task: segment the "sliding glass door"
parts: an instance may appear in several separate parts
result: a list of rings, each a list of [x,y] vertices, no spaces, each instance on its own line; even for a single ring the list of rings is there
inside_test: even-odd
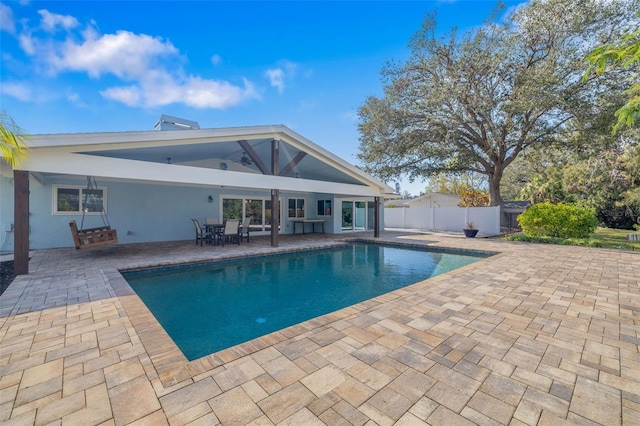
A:
[[[367,229],[368,217],[369,216],[368,209],[366,201],[353,201],[342,201],[342,223],[341,230],[346,231],[354,230],[357,231],[363,231]]]
[[[341,229],[344,231],[353,229],[353,201],[342,201],[342,225]]]
[[[354,229],[361,231],[365,230],[366,226],[366,219],[367,215],[366,206],[366,201],[354,201],[355,209],[355,220]]]
[[[222,203],[222,207],[223,211],[222,216],[223,222],[227,220],[234,219],[242,220],[243,216],[242,208],[243,200],[241,199],[223,199]]]
[[[265,220],[265,211],[264,213],[265,208],[264,203],[266,200],[257,199],[259,200],[252,199],[244,200],[245,211],[244,218],[251,218],[250,226],[250,230],[253,232],[257,231],[258,232],[264,230]]]
[[[222,198],[222,221],[230,219],[238,219],[242,221],[246,218],[251,218],[250,227],[251,232],[258,233],[263,233],[270,232],[271,228],[272,208],[272,203],[270,198],[253,198],[249,199],[241,198]],[[279,221],[282,223],[282,219]]]

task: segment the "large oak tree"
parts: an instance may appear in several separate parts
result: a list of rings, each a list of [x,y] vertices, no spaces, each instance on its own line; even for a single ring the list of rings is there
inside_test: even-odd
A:
[[[628,96],[627,102],[614,114],[619,118],[613,128],[614,134],[622,126],[632,126],[640,117],[640,82],[638,77],[640,76],[640,29],[636,29],[635,31],[631,31],[620,39],[608,44],[600,46],[588,55],[586,59],[591,64],[583,78],[587,79],[592,70],[599,74],[605,73],[608,69],[618,67],[625,67],[634,68],[634,73],[631,78],[630,87],[623,93]],[[640,18],[640,10],[636,15]]]
[[[453,30],[447,37],[437,38],[435,17],[428,14],[422,28],[410,42],[410,57],[404,62],[389,62],[382,70],[384,96],[370,96],[359,109],[360,151],[358,155],[368,172],[386,180],[407,176],[411,179],[428,177],[441,173],[479,173],[486,176],[492,205],[501,204],[500,183],[505,169],[527,148],[553,143],[563,133],[580,131],[594,125],[600,108],[612,108],[603,99],[615,101],[622,88],[615,74],[594,75],[582,80],[585,67],[585,55],[596,47],[615,39],[632,25],[633,12],[639,8],[640,0],[533,0],[504,17],[494,17],[481,27],[460,36]]]

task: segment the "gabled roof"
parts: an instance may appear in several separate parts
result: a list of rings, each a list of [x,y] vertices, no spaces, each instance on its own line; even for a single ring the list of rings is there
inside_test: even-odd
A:
[[[31,135],[29,139],[30,155],[23,169],[37,172],[72,175],[95,175],[109,178],[196,185],[262,189],[274,189],[356,195],[379,196],[392,193],[392,188],[283,125],[156,131],[56,134]],[[279,173],[271,175],[271,145],[273,140],[279,141]]]
[[[417,202],[425,200],[436,197],[443,198],[448,198],[452,200],[459,200],[460,196],[456,194],[444,193],[435,192],[432,192],[425,194],[415,198],[408,200],[410,204],[412,202]]]
[[[400,207],[408,207],[408,204],[411,199],[404,199],[396,198],[394,199],[388,199],[384,202],[384,206],[387,207],[391,206]]]

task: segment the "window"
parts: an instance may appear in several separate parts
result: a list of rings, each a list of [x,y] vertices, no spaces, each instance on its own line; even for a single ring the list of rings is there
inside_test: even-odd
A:
[[[317,215],[320,216],[331,216],[332,204],[332,200],[318,200],[317,203]]]
[[[79,187],[61,186],[53,185],[53,214],[80,214],[84,210],[86,214],[99,214],[106,210],[106,188],[90,189]]]
[[[342,230],[353,230],[353,201],[342,201]]]
[[[242,213],[243,199],[223,199],[223,215],[222,213],[223,222],[230,219],[235,219],[242,220]]]
[[[305,199],[294,199],[292,198],[288,200],[289,205],[288,212],[288,218],[305,218]]]

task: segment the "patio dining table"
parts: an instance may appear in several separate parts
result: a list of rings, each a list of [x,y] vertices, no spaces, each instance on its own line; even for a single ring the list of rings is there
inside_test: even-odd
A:
[[[205,229],[206,233],[212,235],[212,243],[218,245],[219,241],[216,237],[224,233],[225,225],[224,223],[212,224],[205,223],[203,227]],[[238,229],[238,234],[240,235],[243,229],[242,224],[239,224]]]
[[[207,235],[211,235],[211,239],[210,243],[217,244],[218,244],[218,240],[216,237],[224,231],[225,225],[226,224],[219,224],[221,223],[215,224],[205,223],[203,227],[204,227]]]

